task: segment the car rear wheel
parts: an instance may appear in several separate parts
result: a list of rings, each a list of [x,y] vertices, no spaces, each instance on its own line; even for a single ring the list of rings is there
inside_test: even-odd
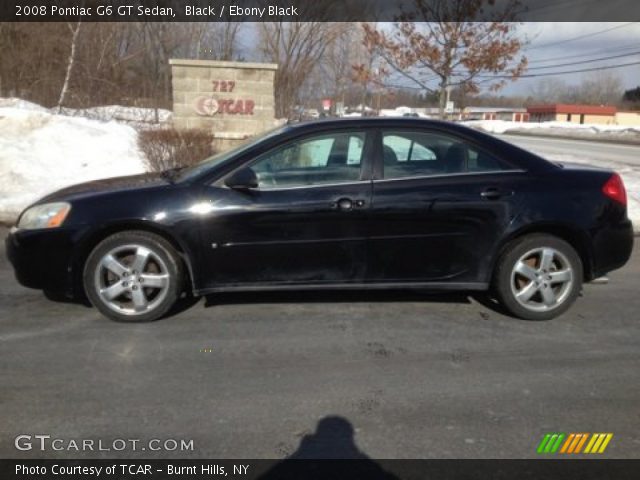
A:
[[[183,270],[181,260],[170,243],[160,236],[145,231],[128,231],[114,234],[108,237],[96,246],[87,259],[83,275],[84,289],[90,301],[102,314],[115,321],[128,322],[140,322],[156,320],[166,314],[176,302],[182,291]]]
[[[582,286],[583,270],[580,258],[571,245],[559,238],[549,235],[536,234],[519,238],[507,246],[498,263],[494,278],[494,286],[499,300],[508,311],[517,317],[530,320],[545,320],[553,318],[565,312],[574,302],[578,296]]]

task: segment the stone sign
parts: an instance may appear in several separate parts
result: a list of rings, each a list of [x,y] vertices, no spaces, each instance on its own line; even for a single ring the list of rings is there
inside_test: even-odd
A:
[[[204,128],[214,133],[214,146],[219,152],[232,147],[241,141],[275,126],[274,78],[277,65],[272,64],[200,60],[171,59],[173,95],[173,123],[176,128]]]

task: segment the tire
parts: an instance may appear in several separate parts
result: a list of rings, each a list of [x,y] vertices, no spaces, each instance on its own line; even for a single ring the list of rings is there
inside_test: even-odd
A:
[[[106,317],[119,322],[147,322],[156,320],[167,314],[181,295],[184,283],[184,270],[182,261],[170,243],[158,235],[143,231],[125,231],[107,237],[95,247],[86,260],[83,272],[83,285],[89,301]]]
[[[571,245],[556,236],[542,234],[532,234],[517,239],[507,245],[498,261],[494,274],[493,285],[498,300],[510,313],[519,318],[529,320],[547,320],[557,317],[569,309],[579,295],[582,287],[583,275],[583,267],[579,256]]]

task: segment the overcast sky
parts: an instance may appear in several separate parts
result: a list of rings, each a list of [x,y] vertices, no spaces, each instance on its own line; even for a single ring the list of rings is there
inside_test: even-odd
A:
[[[640,22],[615,23],[611,22],[524,22],[519,27],[519,33],[526,44],[521,53],[525,55],[529,62],[529,68],[525,75],[544,74],[640,62],[640,54],[633,52],[640,52]],[[584,72],[533,78],[521,78],[514,82],[509,82],[499,93],[506,94],[527,95],[531,93],[532,86],[544,78],[560,79],[569,84],[579,84],[590,75],[597,75],[599,72]],[[640,86],[640,64],[626,67],[604,70],[619,77],[625,89]],[[410,81],[398,76],[390,80],[397,85],[411,85]],[[392,30],[392,23],[378,25],[384,29]]]
[[[615,23],[595,22],[524,22],[519,28],[519,33],[528,43],[522,53],[529,59],[529,69],[525,74],[536,74],[598,67],[636,62],[640,62],[640,53],[630,54],[640,51],[640,22]],[[506,94],[529,95],[533,85],[542,78],[558,78],[569,84],[578,84],[585,78],[598,73],[588,72],[535,78],[522,78],[512,83],[508,83],[499,93]],[[619,76],[625,89],[640,87],[640,65],[604,70]],[[256,42],[255,26],[248,24],[241,37],[242,45],[249,51]],[[396,85],[412,85],[408,80],[398,77],[390,80]],[[380,27],[390,29],[392,24],[379,24]],[[586,62],[567,66],[566,63]],[[625,55],[618,58],[609,58],[617,55]],[[598,62],[590,60],[604,58]]]
[[[628,23],[540,23],[528,22],[521,25],[521,33],[529,42],[523,53],[527,56],[529,63],[529,74],[581,69],[636,62],[640,62],[640,53],[630,54],[640,51],[640,22]],[[619,76],[626,89],[640,86],[640,64],[621,68],[606,70]],[[505,87],[503,93],[516,93],[527,94],[532,84],[539,80],[535,78],[523,78]],[[558,78],[570,83],[579,83],[586,77],[594,73],[586,72],[542,78]],[[574,65],[564,65],[568,63],[581,62],[601,58],[608,58],[604,60]],[[619,58],[609,58],[618,55],[627,55]],[[554,68],[538,68],[552,66]]]

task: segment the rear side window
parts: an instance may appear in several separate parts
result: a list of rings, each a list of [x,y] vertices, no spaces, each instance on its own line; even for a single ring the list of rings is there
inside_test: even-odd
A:
[[[384,137],[384,144],[389,150],[393,151],[398,162],[417,161],[436,160],[437,158],[436,153],[419,143],[414,142],[412,139],[405,136],[391,134]]]
[[[513,169],[492,155],[460,139],[439,133],[399,131],[383,132],[383,150],[384,178],[388,179],[421,176],[500,171]]]

